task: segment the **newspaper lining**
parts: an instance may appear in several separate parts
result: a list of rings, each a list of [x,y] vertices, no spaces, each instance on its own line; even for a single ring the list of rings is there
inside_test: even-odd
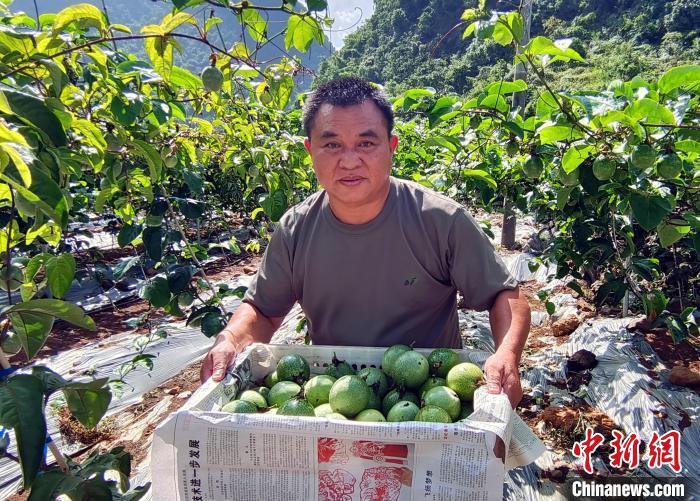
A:
[[[157,428],[154,438],[151,461],[154,499],[192,501],[280,499],[361,501],[379,499],[393,500],[442,499],[496,500],[502,498],[505,469],[533,462],[544,450],[544,446],[512,410],[505,394],[491,396],[481,387],[475,395],[474,412],[467,421],[449,424],[409,422],[399,423],[367,423],[300,417],[268,416],[264,414],[223,414],[215,411],[250,380],[269,370],[269,364],[264,364],[260,373],[255,361],[261,353],[246,351],[238,360],[232,375],[222,384],[209,381],[194,394],[182,410],[172,415]],[[279,356],[291,351],[300,352],[300,346],[271,348],[267,345],[265,350]],[[372,360],[384,349],[355,348]],[[313,352],[320,360],[328,355],[325,347],[315,347]],[[311,364],[314,355],[301,353]]]

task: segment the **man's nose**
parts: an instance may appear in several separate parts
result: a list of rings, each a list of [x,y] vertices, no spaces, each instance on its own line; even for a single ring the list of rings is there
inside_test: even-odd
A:
[[[339,160],[339,167],[346,169],[353,169],[358,167],[362,164],[362,160],[360,154],[353,148],[343,148]]]

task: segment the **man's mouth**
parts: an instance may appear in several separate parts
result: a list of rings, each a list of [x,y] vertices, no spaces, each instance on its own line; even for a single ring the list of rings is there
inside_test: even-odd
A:
[[[342,178],[338,181],[342,184],[348,186],[354,186],[360,184],[364,179],[363,177],[355,176],[349,176]]]

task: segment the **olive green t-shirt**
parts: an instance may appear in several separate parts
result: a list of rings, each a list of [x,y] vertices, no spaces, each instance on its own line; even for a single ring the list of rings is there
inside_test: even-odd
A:
[[[516,288],[517,284],[477,223],[460,204],[418,184],[391,177],[390,189],[385,205],[377,217],[365,224],[353,225],[340,222],[331,211],[325,190],[316,193],[284,213],[265,252],[261,265],[244,298],[268,317],[285,316],[297,300],[307,317],[309,331],[313,344],[334,345],[387,346],[399,343],[421,347],[461,347],[457,316],[456,291],[461,291],[469,308],[480,310],[490,309],[499,291]]]

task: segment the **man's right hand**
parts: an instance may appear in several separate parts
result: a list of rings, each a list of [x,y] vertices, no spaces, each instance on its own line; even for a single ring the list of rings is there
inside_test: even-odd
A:
[[[215,343],[205,357],[200,373],[200,379],[203,384],[210,377],[217,382],[222,380],[228,367],[235,358],[238,351],[236,346],[225,333],[221,333],[217,338]]]

